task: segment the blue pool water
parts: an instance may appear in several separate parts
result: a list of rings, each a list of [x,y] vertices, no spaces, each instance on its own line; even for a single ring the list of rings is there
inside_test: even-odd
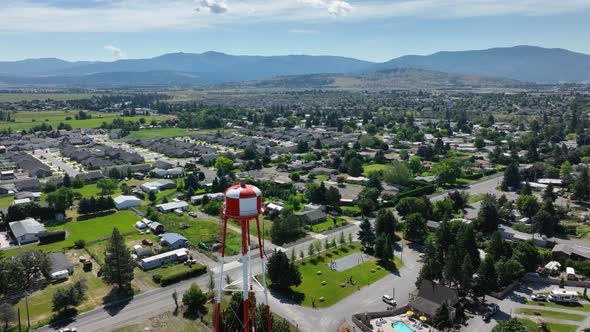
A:
[[[394,322],[393,325],[394,327],[396,332],[414,332],[413,330],[404,323],[397,321],[399,322]]]

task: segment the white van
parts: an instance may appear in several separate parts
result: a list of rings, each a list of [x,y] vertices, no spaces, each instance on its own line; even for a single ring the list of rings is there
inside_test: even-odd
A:
[[[548,297],[549,302],[550,301],[560,303],[578,303],[578,296],[577,292],[573,291],[568,291],[564,289],[553,289]]]

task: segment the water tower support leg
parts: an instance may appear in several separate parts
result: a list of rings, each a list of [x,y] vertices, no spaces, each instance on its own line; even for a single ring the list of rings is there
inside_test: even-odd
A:
[[[267,331],[271,332],[271,326],[270,311],[268,297],[268,292],[266,280],[266,270],[265,272],[266,267],[264,254],[262,244],[259,218],[257,216],[256,220],[257,228],[258,242],[259,246],[260,260],[262,267],[262,285],[264,289],[264,302],[266,309]]]
[[[224,218],[222,229],[222,243],[220,263],[219,278],[217,286],[216,306],[215,321],[215,332],[219,332],[220,330],[219,326],[221,309],[221,300],[223,284],[223,278],[224,260],[226,244],[227,219],[225,216]]]
[[[241,221],[242,251],[243,287],[243,313],[244,331],[249,331],[249,302],[249,286],[248,288],[249,280],[249,273],[248,232],[249,234],[248,223],[244,220]]]

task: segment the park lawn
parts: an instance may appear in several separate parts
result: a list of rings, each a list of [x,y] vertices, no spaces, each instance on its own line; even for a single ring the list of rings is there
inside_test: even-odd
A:
[[[36,249],[48,253],[62,251],[63,249],[73,247],[77,240],[91,241],[110,236],[114,227],[117,227],[121,233],[127,233],[136,231],[133,223],[141,219],[129,211],[122,211],[105,216],[90,219],[82,221],[72,221],[59,225],[46,227],[47,231],[52,231],[64,229],[69,233],[64,241],[43,245],[34,245],[24,246],[20,248],[4,251],[8,255],[13,255],[21,251]]]
[[[97,197],[100,196],[101,191],[102,190],[98,188],[96,183],[92,183],[94,184],[88,184],[81,188],[77,188],[71,189],[75,192],[79,193],[85,198]],[[120,188],[118,186],[115,191],[111,196],[118,196],[121,192]]]
[[[11,206],[14,200],[14,196],[5,196],[0,198],[0,207],[7,207]]]
[[[360,251],[360,244],[348,244],[336,249],[329,250],[331,258],[323,251],[321,256],[316,255],[311,258],[306,258],[297,264],[302,275],[302,282],[299,286],[291,288],[291,293],[285,295],[293,300],[305,306],[311,307],[314,299],[317,307],[327,307],[336,303],[356,291],[360,288],[371,284],[390,274],[390,271],[378,265],[376,259],[372,257],[363,263],[344,271],[333,271],[327,265],[328,262]],[[345,282],[351,277],[357,283],[353,286]],[[395,261],[396,269],[401,267],[401,263],[396,257]],[[324,301],[320,302],[320,297],[324,297]],[[321,275],[316,274],[317,271],[321,271]],[[322,281],[326,281],[326,285],[322,285]],[[339,286],[343,283],[346,283],[344,287]]]
[[[313,225],[310,226],[312,232],[317,233],[321,233],[325,231],[331,230],[338,227],[348,224],[347,220],[343,218],[335,218],[331,216],[328,216],[326,221]]]
[[[551,332],[575,332],[579,326],[567,324],[553,323],[547,322],[546,325]],[[527,332],[540,332],[544,331],[538,326],[538,324],[528,319],[517,318],[525,327]]]
[[[568,305],[551,302],[545,302],[527,301],[526,304],[528,305],[532,305],[542,307],[556,308],[574,310],[589,312],[590,312],[590,304],[586,304]]]
[[[104,113],[90,112],[92,119],[76,120],[75,115],[80,111],[76,110],[68,111],[38,111],[40,112],[31,111],[15,112],[15,122],[0,122],[0,130],[11,128],[14,131],[18,131],[31,128],[46,123],[56,129],[60,123],[69,124],[75,129],[82,128],[99,128],[103,122],[111,123],[113,119],[120,117],[118,114],[114,113]],[[134,116],[130,117],[121,117],[126,121],[137,121],[143,117],[148,123],[154,120],[161,120],[160,116]],[[71,117],[72,119],[66,121],[66,117]]]
[[[188,130],[184,128],[154,128],[152,129],[143,129],[138,131],[134,131],[129,134],[125,139],[139,139],[143,140],[155,138],[170,138],[177,137],[190,136],[192,133]]]
[[[74,273],[67,282],[55,284],[50,284],[45,288],[32,294],[29,298],[29,312],[32,325],[44,324],[53,317],[52,304],[52,298],[57,289],[70,284],[78,280],[85,279],[88,287],[87,296],[87,300],[77,308],[79,312],[87,311],[103,303],[103,298],[111,291],[111,286],[107,285],[95,274],[97,270],[96,268],[91,272],[85,272],[82,268],[82,264],[77,261],[74,264]],[[26,305],[24,297],[17,305],[20,309],[21,315],[21,321],[26,325]],[[68,253],[83,253],[80,251],[72,251]]]
[[[586,317],[586,315],[568,313],[546,310],[541,310],[525,308],[518,308],[516,311],[517,314],[532,316],[537,316],[550,318],[567,320],[576,321],[583,321]],[[534,313],[539,313],[537,314]]]
[[[387,165],[381,164],[369,164],[363,166],[363,174],[364,176],[368,176],[370,173],[378,171],[382,171],[385,170],[386,166]]]
[[[193,218],[187,215],[178,216],[172,213],[160,214],[159,222],[164,225],[166,232],[171,233],[171,232],[178,233],[186,237],[193,246],[197,247],[202,242],[206,244],[210,247],[214,243],[221,240],[221,233],[222,227],[220,223],[210,220]],[[241,239],[240,234],[228,228],[226,241],[227,246],[226,251],[226,255],[234,255],[239,253]],[[190,227],[186,229],[181,228],[182,224],[190,225]]]

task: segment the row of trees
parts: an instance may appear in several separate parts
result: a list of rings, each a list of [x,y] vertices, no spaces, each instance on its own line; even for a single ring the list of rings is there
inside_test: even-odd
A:
[[[78,214],[86,214],[99,212],[114,209],[115,207],[115,203],[112,197],[108,196],[103,196],[96,198],[94,196],[90,198],[81,198],[78,204]]]

